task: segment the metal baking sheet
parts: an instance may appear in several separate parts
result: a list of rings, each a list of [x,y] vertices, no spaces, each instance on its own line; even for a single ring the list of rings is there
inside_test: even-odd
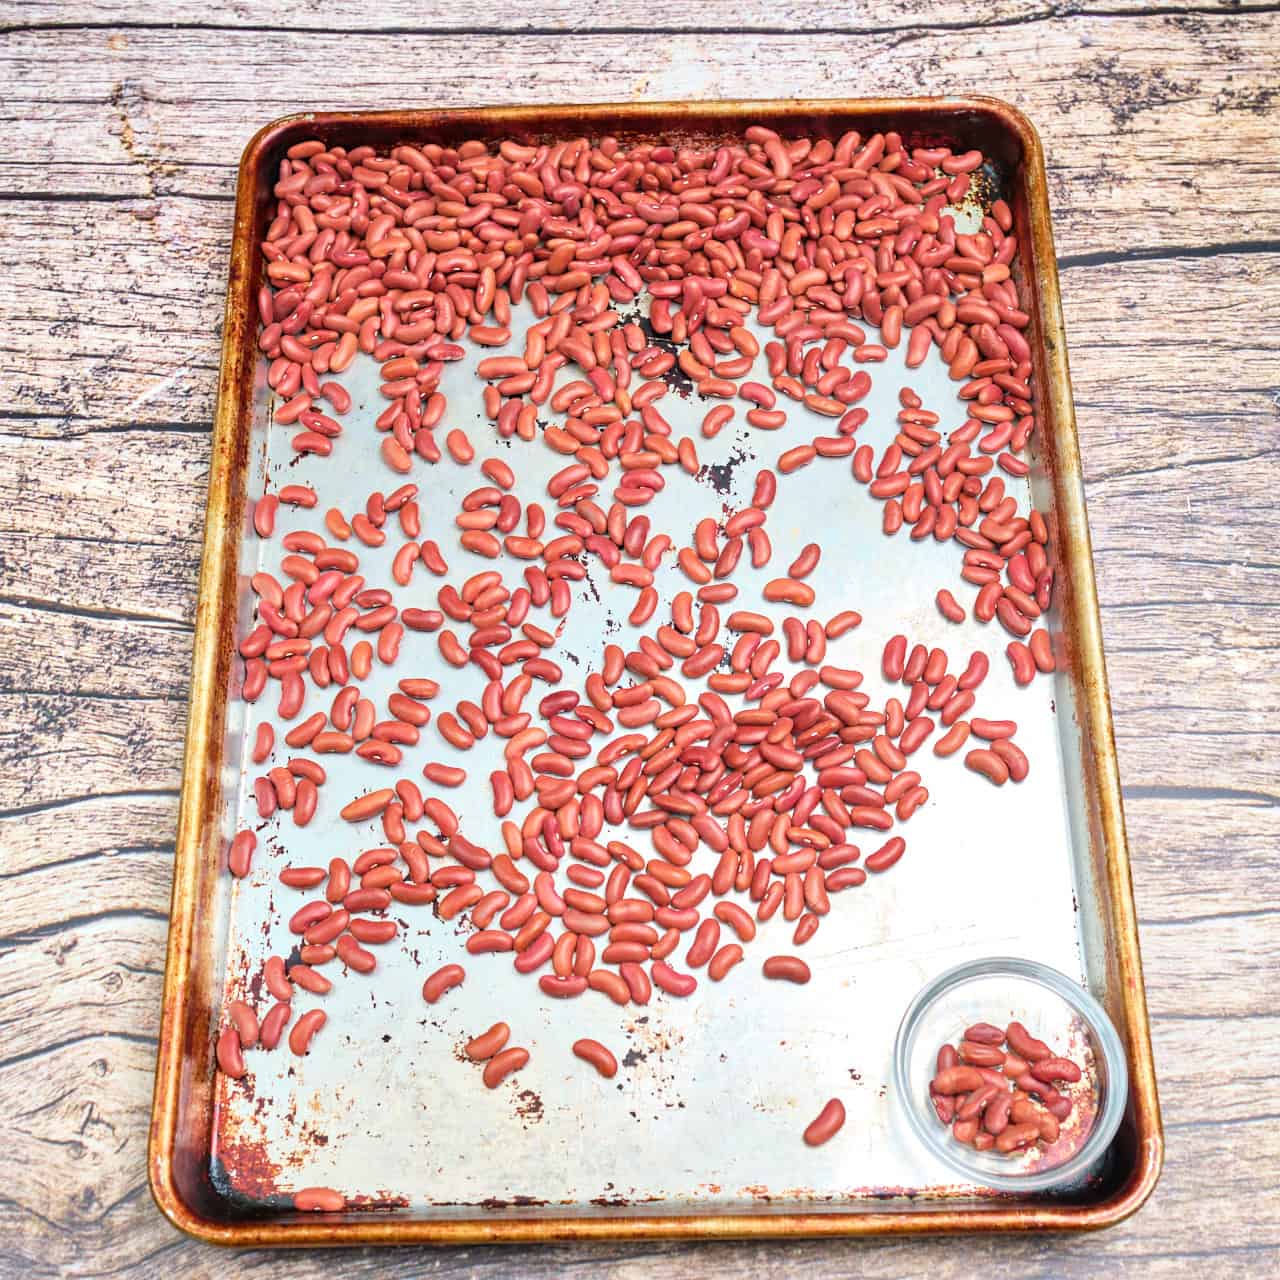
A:
[[[881,648],[893,633],[947,651],[957,672],[976,648],[993,663],[972,714],[1017,719],[1031,777],[997,790],[963,766],[963,753],[940,761],[926,745],[913,759],[931,793],[928,805],[893,831],[908,840],[904,858],[863,886],[837,894],[814,939],[797,950],[781,913],[761,928],[744,961],[719,985],[700,972],[696,995],[619,1008],[596,993],[564,1004],[547,997],[503,955],[469,957],[464,923],[393,903],[402,938],[378,949],[377,973],[337,975],[331,995],[295,998],[295,1015],[317,1004],[330,1016],[310,1055],[252,1052],[245,1081],[216,1076],[205,1096],[206,1149],[196,1152],[222,1216],[262,1229],[259,1213],[279,1214],[289,1191],[324,1184],[383,1212],[350,1215],[332,1231],[415,1228],[476,1226],[474,1239],[526,1234],[566,1218],[635,1233],[729,1234],[725,1221],[795,1230],[802,1214],[869,1211],[913,1220],[941,1207],[999,1208],[999,1198],[961,1183],[915,1143],[890,1089],[892,1042],[902,1011],[925,981],[958,962],[987,955],[1022,955],[1055,966],[1116,1004],[1114,888],[1103,877],[1089,757],[1097,743],[1078,698],[1090,654],[1056,609],[1048,621],[1062,660],[1059,672],[1017,690],[1002,652],[1009,637],[996,625],[946,623],[933,602],[942,584],[967,604],[976,590],[958,581],[961,547],[881,533],[882,505],[851,477],[848,459],[821,459],[781,480],[767,526],[775,553],[765,570],[739,564],[737,607],[823,619],[853,607],[863,625],[833,644],[827,661],[861,670],[874,707],[895,692],[879,676]],[[210,1038],[224,1000],[243,996],[268,955],[289,953],[288,915],[311,896],[279,885],[283,865],[323,863],[385,842],[378,820],[352,827],[337,816],[342,803],[434,760],[466,765],[470,779],[447,798],[470,840],[501,849],[486,778],[502,762],[499,738],[456,753],[430,726],[396,771],[330,755],[317,818],[302,831],[284,814],[258,821],[251,779],[291,754],[278,731],[276,758],[256,768],[246,758],[258,722],[275,718],[272,688],[253,707],[233,697],[240,664],[222,664],[223,738],[204,780],[213,844],[250,825],[260,837],[251,878],[204,885],[199,916],[206,1000],[184,1026]],[[401,483],[379,458],[373,419],[382,410],[377,364],[361,357],[342,379],[355,401],[331,459],[294,456],[290,429],[272,425],[264,361],[253,360],[253,393],[242,400],[243,461],[235,461],[249,499],[288,482],[313,484],[321,498],[314,511],[281,508],[272,540],[253,537],[246,502],[235,512],[235,636],[251,627],[250,574],[278,568],[283,532],[323,528],[324,509],[360,510],[368,493]],[[665,467],[666,487],[644,512],[683,546],[698,519],[748,506],[755,475],[786,449],[832,429],[832,423],[792,403],[782,432],[752,430],[739,418],[710,442],[698,430],[710,401],[674,389],[659,404],[676,437],[694,437],[703,469],[695,478]],[[453,517],[487,456],[510,463],[521,501],[546,501],[545,481],[566,462],[539,441],[501,440],[479,408],[478,349],[445,371],[446,427],[464,427],[477,451],[473,464],[418,465],[424,536],[437,539],[450,563],[449,582],[495,566],[514,588],[524,564],[471,556],[458,547]],[[627,624],[635,589],[613,585],[592,557],[551,657],[565,669],[564,687],[579,687],[610,639],[627,648],[665,619],[671,596],[691,585],[670,559],[658,573],[659,613],[641,630]],[[949,428],[964,420],[945,366],[933,355],[920,370],[904,369],[905,342],[871,372],[870,417],[857,436],[880,452],[895,434],[898,389],[910,385]],[[375,667],[362,692],[380,705],[406,674],[441,680],[436,714],[465,697],[479,702],[483,673],[444,665],[434,636],[407,632],[394,668]],[[529,1065],[491,1093],[460,1046],[501,1017],[531,1054]],[[759,592],[812,539],[824,547],[811,611],[765,604]],[[1036,438],[1027,482],[1005,477],[1007,492],[1054,512],[1054,461]],[[798,1135],[831,1095],[843,1099],[849,1119],[837,1140],[813,1150]],[[758,968],[765,955],[796,951],[813,968],[805,987],[763,981]],[[613,1081],[600,1079],[568,1049],[583,1034],[608,1044],[623,1065]],[[464,964],[468,980],[433,1007],[421,1000],[422,978],[450,961]],[[354,544],[370,586],[389,586],[395,535],[379,550]],[[419,570],[398,606],[433,608],[439,580]],[[1017,883],[1016,909],[992,911],[992,883]],[[310,686],[299,721],[333,699]],[[531,313],[520,308],[510,349],[520,350]],[[1014,171],[990,172],[987,191],[1016,185]],[[317,1228],[287,1213],[282,1238]],[[716,856],[704,846],[689,869],[710,870]],[[614,833],[644,851],[648,836],[623,828]],[[887,837],[855,832],[865,855]],[[963,230],[981,215],[973,204],[956,212]],[[1097,1185],[1116,1179],[1116,1168],[1095,1170]],[[763,355],[753,376],[768,383]]]

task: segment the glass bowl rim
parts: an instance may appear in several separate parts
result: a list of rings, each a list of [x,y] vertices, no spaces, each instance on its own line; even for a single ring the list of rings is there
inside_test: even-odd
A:
[[[895,1036],[893,1073],[899,1104],[918,1140],[952,1169],[972,1181],[996,1190],[1025,1192],[1045,1190],[1071,1182],[1099,1158],[1112,1141],[1123,1117],[1128,1098],[1128,1070],[1124,1046],[1107,1013],[1091,992],[1056,969],[1036,961],[998,955],[969,961],[951,968],[927,982],[908,1005]],[[985,1171],[964,1158],[968,1148],[949,1140],[949,1128],[932,1124],[913,1103],[907,1056],[908,1042],[921,1019],[941,996],[973,980],[1003,975],[1029,980],[1053,992],[1085,1020],[1096,1042],[1096,1048],[1105,1062],[1107,1079],[1102,1106],[1079,1152],[1052,1168],[1025,1174],[998,1174]]]

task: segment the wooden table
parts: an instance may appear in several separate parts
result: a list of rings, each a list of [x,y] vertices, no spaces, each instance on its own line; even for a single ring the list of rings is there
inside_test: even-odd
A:
[[[1280,486],[1279,12],[1269,3],[1016,0],[842,3],[510,0],[478,31],[465,6],[406,0],[351,6],[242,0],[227,8],[181,0],[5,0],[0,5],[0,115],[6,125],[0,172],[0,874],[4,879],[0,956],[0,1275],[392,1275],[609,1274],[1068,1276],[1280,1271],[1280,1018],[1275,1001],[1280,925],[1274,890],[1280,828],[1277,645],[1270,628],[1280,622],[1275,496]],[[220,322],[238,152],[260,123],[295,109],[561,100],[941,92],[987,91],[1019,104],[1040,128],[1047,151],[1169,1155],[1155,1199],[1133,1220],[1099,1237],[897,1243],[555,1248],[524,1258],[492,1250],[273,1257],[221,1253],[183,1238],[157,1214],[146,1187],[145,1156]]]

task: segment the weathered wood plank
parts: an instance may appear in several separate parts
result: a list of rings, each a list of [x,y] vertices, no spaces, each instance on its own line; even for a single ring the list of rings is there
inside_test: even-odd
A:
[[[152,1038],[156,1035],[163,977],[166,930],[168,859],[154,854],[149,860],[130,859],[128,868],[144,878],[138,902],[150,897],[152,905],[123,911],[88,923],[63,927],[44,925],[45,934],[30,941],[6,941],[6,952],[0,959],[0,1027],[7,1037],[0,1064],[12,1058],[28,1061],[33,1055],[100,1034]],[[80,893],[90,890],[88,875],[80,874],[68,888]]]
[[[116,5],[98,2],[70,5],[58,0],[8,0],[0,6],[0,26],[25,28],[95,26],[126,28],[142,26],[358,32],[407,34],[433,32],[471,33],[488,29],[516,34],[529,31],[574,33],[620,31],[838,31],[850,33],[976,28],[1050,22],[1068,16],[1143,16],[1156,7],[1165,12],[1241,14],[1267,6],[1267,0],[1225,0],[1208,4],[1178,0],[1156,6],[1145,0],[1077,0],[1073,3],[1051,4],[1036,0],[1005,0],[996,6],[974,0],[902,0],[895,4],[855,4],[845,0],[825,6],[820,15],[802,0],[784,0],[755,12],[734,0],[707,0],[694,11],[678,0],[654,0],[641,15],[623,0],[603,0],[586,10],[578,0],[520,0],[503,8],[500,22],[485,24],[478,15],[435,0],[390,0],[373,10],[334,10],[319,0],[300,0],[290,6],[286,17],[272,0],[250,0],[237,4],[232,19],[222,18],[193,0],[180,0],[160,13],[146,0]]]
[[[0,695],[0,812],[26,810],[90,794],[169,790],[179,786],[181,754],[186,724],[185,709],[167,701],[113,700],[65,694]]]
[[[0,847],[4,877],[17,876],[59,863],[126,851],[137,852],[171,851],[176,830],[178,807],[176,790],[157,793],[129,791],[112,795],[101,795],[0,818]]]
[[[16,657],[0,674],[0,691],[25,694],[38,693],[163,700],[173,704],[169,714],[180,716],[188,694],[192,636],[190,624],[138,616],[102,616],[91,613],[65,612],[20,604],[0,603],[0,645],[14,643]],[[106,605],[119,610],[120,603]]]
[[[1275,97],[1267,88],[1278,17],[1208,13],[1059,18],[1048,24],[1019,21],[970,29],[929,23],[907,31],[885,6],[864,36],[736,35],[711,20],[712,45],[703,34],[672,34],[650,48],[625,35],[470,35],[462,59],[454,35],[208,30],[14,30],[0,51],[0,76],[16,87],[0,114],[23,147],[0,162],[0,191],[93,193],[132,197],[177,193],[226,197],[240,149],[258,125],[289,112],[335,104],[329,89],[301,68],[336,65],[378,67],[378,73],[344,89],[343,107],[385,107],[387,84],[429,84],[433,106],[546,100],[551,69],[556,100],[733,97],[768,73],[769,92],[780,97],[830,97],[873,88],[932,95],[971,85],[1025,107],[1044,133],[1062,253],[1075,254],[1167,245],[1274,241],[1278,229],[1266,186]],[[1206,138],[1231,139],[1231,164],[1198,164]],[[52,66],[77,65],[74,88],[59,93]],[[50,165],[46,157],[71,150],[79,163]],[[791,28],[812,27],[810,14]]]

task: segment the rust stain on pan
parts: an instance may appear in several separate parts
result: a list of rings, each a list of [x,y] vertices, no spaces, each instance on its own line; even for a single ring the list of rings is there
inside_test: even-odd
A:
[[[202,565],[162,1021],[149,1150],[150,1184],[159,1207],[179,1228],[208,1241],[248,1246],[524,1242],[582,1239],[743,1238],[1094,1229],[1118,1222],[1144,1204],[1160,1174],[1164,1145],[1155,1082],[1115,751],[1061,313],[1043,156],[1036,131],[1019,111],[995,99],[965,98],[641,103],[309,114],[283,118],[263,128],[247,146],[240,166]],[[285,148],[303,138],[382,144],[409,137],[546,139],[604,133],[685,140],[724,138],[754,120],[787,134],[896,129],[912,144],[939,141],[979,147],[1009,169],[1015,217],[1030,267],[1021,283],[1032,318],[1037,378],[1044,390],[1042,433],[1062,561],[1063,615],[1077,680],[1091,794],[1090,844],[1110,935],[1109,1009],[1127,1047],[1131,1102],[1122,1135],[1124,1175],[1096,1199],[920,1203],[732,1214],[477,1216],[441,1220],[364,1214],[244,1216],[211,1174],[214,1100],[210,1026],[223,985],[208,924],[220,883],[219,819],[226,705],[236,607],[236,550],[243,524],[250,411],[256,362],[254,293],[261,269],[255,249],[269,206],[274,164]],[[247,1178],[257,1156],[247,1148],[235,1155]]]

